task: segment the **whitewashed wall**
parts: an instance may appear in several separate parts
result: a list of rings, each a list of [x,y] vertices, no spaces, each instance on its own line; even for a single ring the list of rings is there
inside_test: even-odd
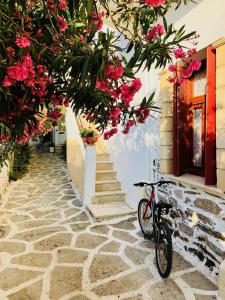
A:
[[[121,134],[110,139],[107,143],[115,168],[118,173],[118,178],[121,180],[123,189],[127,194],[127,201],[134,207],[136,206],[137,196],[136,188],[131,185],[138,180],[154,180],[153,167],[153,162],[158,160],[159,155],[158,151],[159,147],[159,120],[151,119],[144,125],[139,125],[135,128],[132,128],[129,135],[125,136]],[[197,4],[191,4],[182,7],[175,11],[171,11],[168,15],[168,21],[178,28],[186,23],[186,31],[196,31],[200,36],[198,45],[198,49],[203,48],[221,38],[225,36],[225,0],[196,0]],[[146,72],[139,76],[142,79],[143,87],[141,91],[137,96],[137,101],[144,96],[149,96],[151,91],[156,91],[155,101],[157,101],[159,86],[159,70],[153,70],[149,74]]]

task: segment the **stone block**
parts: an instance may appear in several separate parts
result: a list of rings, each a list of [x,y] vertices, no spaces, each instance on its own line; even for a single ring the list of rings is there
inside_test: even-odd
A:
[[[174,190],[174,193],[177,198],[181,200],[183,199],[183,191],[181,190]]]
[[[173,106],[172,102],[166,102],[168,103],[163,103],[161,109],[161,116],[164,117],[169,117],[167,116],[172,117],[173,115]]]
[[[160,131],[163,132],[168,131],[172,132],[173,130],[173,119],[172,117],[169,117],[165,118],[161,118],[160,121]]]
[[[169,146],[173,145],[173,132],[171,131],[172,132],[167,131],[164,131],[160,132],[160,145],[165,146]]]
[[[221,299],[225,299],[225,259],[221,264],[219,268],[219,274],[218,283],[219,295]]]
[[[225,129],[225,107],[223,108],[218,108],[216,111],[216,127],[217,131],[219,129]]]
[[[160,146],[160,159],[172,159],[173,157],[173,146]]]
[[[205,199],[199,198],[195,200],[194,203],[195,206],[205,211],[209,212],[213,214],[218,215],[220,214],[221,208],[214,202],[208,199]]]
[[[217,169],[217,187],[222,190],[225,191],[225,170],[223,169]]]
[[[216,88],[219,88],[225,86],[225,80],[224,82],[225,74],[225,65],[221,65],[223,66],[218,66],[216,70]]]
[[[169,174],[173,173],[173,162],[170,158],[170,160],[163,159],[160,159],[160,172],[163,174]]]
[[[180,230],[183,234],[184,233],[189,236],[193,236],[193,229],[189,226],[187,224],[181,223],[179,225],[179,232]]]
[[[225,86],[221,87],[216,89],[216,108],[218,109],[225,108]]]
[[[216,153],[217,159],[217,168],[220,169],[224,169],[225,171],[225,149],[217,149]]]
[[[225,65],[225,44],[216,49],[216,66],[218,67],[224,65]]]
[[[216,148],[219,149],[225,149],[225,129],[219,129],[217,130],[216,139]],[[224,100],[225,102],[225,99]]]

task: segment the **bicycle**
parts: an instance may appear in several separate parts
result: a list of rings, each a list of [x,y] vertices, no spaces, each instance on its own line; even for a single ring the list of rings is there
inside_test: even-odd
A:
[[[149,199],[141,199],[138,206],[138,219],[140,226],[145,238],[153,240],[155,244],[156,263],[159,274],[164,278],[168,277],[171,271],[172,267],[172,256],[173,252],[172,247],[172,237],[171,239],[172,232],[171,228],[166,220],[162,220],[161,216],[164,214],[168,214],[170,209],[172,208],[172,204],[162,203],[156,203],[155,196],[155,186],[160,186],[167,185],[173,182],[167,181],[162,180],[155,183],[151,183],[141,182],[134,184],[134,186],[143,187],[145,186],[146,193],[149,197]],[[151,193],[149,196],[146,187],[151,186]]]

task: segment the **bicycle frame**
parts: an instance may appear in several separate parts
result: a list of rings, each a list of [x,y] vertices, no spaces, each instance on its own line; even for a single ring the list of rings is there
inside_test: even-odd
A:
[[[156,209],[154,205],[155,201],[155,192],[154,188],[153,188],[150,195],[147,203],[146,208],[143,215],[143,220],[144,218],[145,220],[148,209],[148,208],[151,209],[151,213],[152,213],[151,217],[153,222],[153,235],[156,236],[157,229],[160,222],[161,214],[161,210],[159,209]],[[157,210],[157,214],[154,212]]]

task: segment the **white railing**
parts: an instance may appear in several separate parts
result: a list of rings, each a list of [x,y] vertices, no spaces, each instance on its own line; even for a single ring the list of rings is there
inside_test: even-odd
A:
[[[83,141],[80,136],[79,119],[76,118],[72,110],[73,109],[68,109],[66,115],[67,146],[67,166],[68,174],[78,192],[83,200],[84,206],[91,202],[91,200],[95,193],[96,169],[96,147],[84,145]]]

